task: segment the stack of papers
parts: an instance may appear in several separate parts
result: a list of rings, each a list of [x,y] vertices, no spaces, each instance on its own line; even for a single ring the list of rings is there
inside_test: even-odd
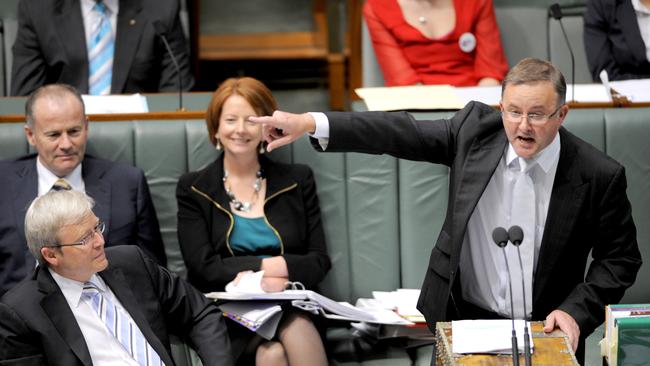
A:
[[[262,290],[261,283],[263,276],[263,270],[242,276],[238,284],[228,284],[225,292],[212,292],[204,295],[209,298],[221,301],[233,301],[250,304],[243,310],[249,311],[254,310],[266,310],[269,301],[276,301],[275,305],[280,301],[290,301],[293,306],[331,319],[359,322],[360,321],[387,324],[411,324],[392,312],[380,309],[366,309],[354,306],[346,302],[338,302],[310,290],[286,290],[279,292],[267,293]],[[230,308],[230,312],[242,318],[247,318],[240,308]],[[226,311],[222,306],[222,311]]]
[[[131,95],[107,95],[103,96],[89,95],[81,95],[84,102],[86,114],[102,114],[125,113],[145,113],[149,111],[146,98],[140,94],[135,94]]]
[[[503,320],[470,320],[452,321],[452,352],[460,354],[489,353],[508,354],[512,354],[512,320],[505,319]],[[524,340],[523,340],[525,320],[515,320],[515,328],[517,336],[517,342],[519,351],[523,354],[524,350]],[[531,352],[533,352],[533,340],[531,336],[530,341]],[[529,323],[527,328],[531,329]]]
[[[389,309],[395,311],[397,314],[411,322],[418,323],[424,323],[425,321],[423,314],[416,308],[418,299],[420,295],[420,289],[397,289],[399,290],[389,292],[383,291],[373,291],[373,299],[360,299],[361,303],[366,304],[366,306],[373,306],[385,309]]]
[[[256,332],[265,339],[269,340],[274,336],[282,314],[282,309],[277,303],[261,302],[230,302],[220,305],[219,307],[225,316],[244,326],[252,331]]]

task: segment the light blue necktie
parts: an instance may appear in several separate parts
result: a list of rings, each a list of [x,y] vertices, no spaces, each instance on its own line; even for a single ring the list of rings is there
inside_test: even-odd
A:
[[[89,75],[89,93],[92,95],[106,95],[111,93],[111,87],[112,71],[114,51],[114,39],[107,7],[101,0],[97,0],[97,3],[93,6],[92,11],[95,12],[99,21],[94,25],[88,45]]]
[[[146,340],[144,336],[138,327],[128,315],[119,308],[108,298],[103,296],[101,290],[92,282],[85,282],[83,287],[82,298],[88,299],[92,307],[106,326],[110,333],[116,338],[139,365],[144,366],[164,366],[159,356]]]

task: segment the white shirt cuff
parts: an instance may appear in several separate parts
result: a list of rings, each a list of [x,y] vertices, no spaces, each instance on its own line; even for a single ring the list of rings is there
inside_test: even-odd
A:
[[[314,118],[315,122],[315,130],[313,134],[308,134],[309,136],[317,139],[322,149],[326,150],[329,140],[329,121],[327,117],[324,113],[320,112],[308,112]]]

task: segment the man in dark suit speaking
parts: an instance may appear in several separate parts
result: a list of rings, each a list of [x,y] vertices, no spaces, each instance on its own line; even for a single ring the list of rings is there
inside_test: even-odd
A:
[[[276,111],[273,116],[250,118],[264,125],[269,150],[293,141],[305,133],[311,133],[313,146],[319,150],[388,154],[401,158],[426,161],[450,167],[450,189],[446,219],[431,254],[418,305],[433,332],[436,321],[479,318],[523,318],[546,321],[545,332],[558,327],[567,334],[579,360],[583,355],[584,339],[603,321],[605,305],[620,301],[625,290],[634,283],[641,261],[630,205],[626,195],[626,181],[624,169],[620,164],[561,127],[569,108],[565,103],[566,83],[561,73],[550,62],[534,59],[524,59],[511,69],[503,83],[500,111],[478,102],[471,102],[449,120],[418,121],[407,113],[313,113],[297,115]],[[525,235],[521,245],[523,268],[521,272],[512,244],[507,247],[512,277],[515,304],[527,299],[527,314],[520,305],[511,312],[508,293],[509,279],[501,249],[494,244],[491,235],[495,227],[521,226]],[[593,259],[585,278],[586,260],[591,251]]]
[[[190,90],[195,82],[191,74],[187,43],[180,24],[178,0],[21,0],[18,7],[18,32],[13,48],[13,63],[11,85],[11,96],[28,95],[40,86],[53,83],[64,83],[72,85],[82,93],[96,95],[153,92],[170,92],[179,90],[179,76],[159,34],[163,32],[179,64],[183,90]]]
[[[97,216],[106,224],[107,245],[138,245],[161,265],[166,265],[166,258],[158,222],[145,177],[141,169],[85,155],[88,132],[88,122],[81,97],[75,89],[63,84],[50,84],[35,91],[26,102],[26,123],[24,128],[28,140],[38,153],[7,161],[0,161],[0,236],[0,295],[31,273],[35,265],[34,258],[28,253],[24,233],[24,215],[29,202],[53,189],[71,189],[85,192],[95,199]]]
[[[196,350],[205,365],[233,365],[226,327],[221,313],[216,306],[186,282],[158,265],[134,246],[121,246],[104,249],[104,223],[92,212],[93,200],[82,192],[61,190],[48,193],[34,200],[27,212],[25,222],[25,233],[29,250],[39,263],[32,276],[19,284],[3,296],[0,306],[0,364],[61,365],[173,365],[169,337],[172,333],[186,339]]]

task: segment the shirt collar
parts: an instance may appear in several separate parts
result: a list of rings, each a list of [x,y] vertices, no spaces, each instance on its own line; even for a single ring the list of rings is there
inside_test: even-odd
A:
[[[36,158],[37,164],[37,172],[39,179],[43,184],[44,187],[50,187],[60,178],[65,179],[71,186],[73,190],[78,191],[84,191],[85,187],[82,177],[82,164],[80,164],[71,172],[67,175],[63,177],[58,177],[53,173],[40,161],[40,157]]]
[[[85,18],[91,12],[96,3],[96,0],[82,0],[81,3],[82,10],[82,14]],[[103,0],[103,2],[109,11],[109,15],[116,14],[118,10],[119,0]]]
[[[637,13],[641,13],[646,15],[650,15],[650,9],[641,3],[640,0],[631,0],[632,5],[634,9]]]
[[[560,140],[559,133],[557,133],[553,141],[545,148],[530,159],[525,159],[530,163],[535,161],[545,173],[548,173],[559,159],[560,145]],[[516,153],[511,143],[509,142],[506,153],[506,165],[509,166],[519,157]]]
[[[77,307],[80,303],[84,282],[77,281],[63,276],[59,274],[49,267],[46,267],[61,290],[68,303],[71,307],[73,306]],[[106,285],[97,274],[93,274],[89,281],[93,282],[102,293],[106,290]]]

